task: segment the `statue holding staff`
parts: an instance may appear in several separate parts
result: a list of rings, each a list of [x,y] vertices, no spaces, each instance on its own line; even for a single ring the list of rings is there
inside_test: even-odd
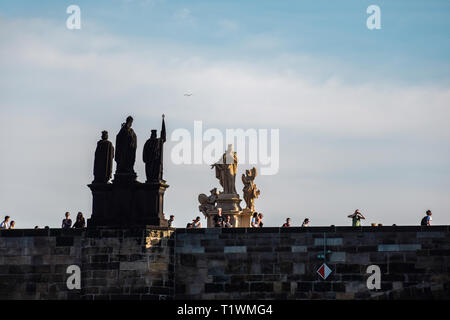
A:
[[[219,161],[210,166],[215,169],[216,177],[219,180],[220,184],[223,188],[223,194],[237,194],[235,186],[235,182],[237,171],[237,165],[238,161],[237,157],[236,152],[233,151],[233,145],[229,144],[227,149]]]

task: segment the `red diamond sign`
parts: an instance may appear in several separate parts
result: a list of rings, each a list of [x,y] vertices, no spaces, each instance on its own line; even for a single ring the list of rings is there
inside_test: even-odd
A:
[[[324,262],[319,269],[318,268],[317,272],[324,280],[332,273],[332,271]]]

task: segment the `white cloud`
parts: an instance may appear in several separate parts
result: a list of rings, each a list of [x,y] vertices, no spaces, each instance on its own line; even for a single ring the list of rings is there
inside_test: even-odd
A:
[[[429,206],[444,212],[450,209],[450,203],[445,194],[450,186],[439,184],[434,176],[425,191],[420,179],[412,184],[389,179],[389,186],[380,187],[380,182],[370,180],[376,170],[390,166],[400,170],[403,163],[419,170],[443,165],[450,157],[440,146],[448,144],[450,129],[448,125],[450,89],[437,86],[393,86],[389,84],[363,83],[354,86],[334,77],[324,81],[311,81],[307,64],[321,64],[310,56],[300,70],[295,63],[288,68],[269,61],[263,64],[213,59],[194,50],[158,43],[139,44],[102,33],[74,33],[44,21],[0,21],[0,35],[3,40],[0,49],[0,116],[2,120],[2,136],[12,138],[0,140],[0,148],[5,151],[2,161],[0,196],[1,209],[21,220],[18,225],[54,225],[65,210],[90,212],[90,195],[86,185],[91,179],[93,148],[101,130],[108,129],[112,140],[124,117],[133,113],[140,146],[147,137],[151,128],[159,126],[160,113],[166,113],[169,129],[179,125],[190,129],[194,120],[203,120],[207,127],[234,128],[280,128],[282,151],[280,174],[274,177],[259,177],[257,182],[263,193],[256,206],[265,213],[268,224],[279,225],[287,214],[299,222],[305,215],[320,223],[346,223],[345,214],[356,206],[373,212],[386,221],[416,223],[417,217],[407,216],[416,207],[418,215]],[[169,163],[166,167],[166,176],[171,186],[166,195],[166,209],[177,216],[179,226],[198,214],[197,193],[208,191],[216,182],[207,166],[174,166]],[[354,186],[351,175],[348,180],[335,177],[341,174],[354,174],[359,169],[359,177],[369,179]],[[190,10],[185,8],[177,17],[193,22]],[[358,138],[364,146],[349,146],[347,140]],[[304,142],[305,138],[322,137],[326,141]],[[372,144],[378,140],[394,141],[393,145]],[[437,146],[428,150],[423,146],[434,142]],[[194,94],[188,98],[182,94],[189,90]],[[142,164],[137,164],[138,172],[143,173]],[[411,145],[407,147],[400,141],[408,141]],[[327,140],[336,140],[335,146]],[[343,213],[344,219],[335,218]]]

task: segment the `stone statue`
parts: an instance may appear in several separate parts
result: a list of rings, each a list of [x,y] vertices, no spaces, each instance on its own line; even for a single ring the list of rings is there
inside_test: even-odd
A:
[[[246,170],[245,176],[243,173],[242,176],[242,181],[244,185],[243,192],[244,199],[246,203],[247,207],[251,212],[255,212],[254,203],[255,199],[259,197],[260,193],[260,189],[257,189],[256,185],[254,182],[254,180],[257,174],[257,170],[254,166],[251,170]]]
[[[212,165],[211,164],[211,168],[215,168],[216,178],[219,179],[220,184],[223,188],[223,194],[237,194],[235,186],[235,182],[237,170],[237,165],[238,161],[237,157],[236,152],[233,152],[233,146],[231,143],[219,161]]]
[[[218,197],[218,193],[217,188],[213,188],[210,192],[210,196],[204,195],[206,194],[201,194],[198,196],[198,200],[200,204],[199,209],[199,211],[203,213],[206,216],[207,211],[210,211],[215,209],[216,208],[216,204]]]
[[[151,137],[146,142],[144,146],[143,153],[143,160],[145,164],[146,173],[147,181],[158,181],[158,182],[162,180],[163,162],[163,145],[166,140],[165,125],[164,118],[163,114],[161,136],[158,140],[156,130],[151,130]]]
[[[137,140],[136,135],[134,131],[131,127],[134,119],[130,116],[126,118],[126,122],[122,124],[121,130],[119,132],[116,137],[116,146],[115,159],[117,166],[116,173],[123,174],[135,174],[134,169],[134,165],[136,156]]]
[[[93,183],[106,183],[110,180],[112,172],[112,168],[114,156],[114,148],[112,144],[108,139],[108,131],[102,131],[101,140],[98,141],[95,153],[94,166],[93,175],[94,173],[94,179]]]

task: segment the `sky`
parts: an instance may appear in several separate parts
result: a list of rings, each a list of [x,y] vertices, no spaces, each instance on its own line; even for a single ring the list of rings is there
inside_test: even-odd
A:
[[[0,1],[0,216],[10,215],[18,228],[59,227],[65,212],[91,214],[92,199],[88,185],[92,180],[93,155],[102,130],[108,130],[112,143],[127,115],[135,118],[133,126],[138,138],[136,169],[140,181],[146,180],[141,150],[152,129],[160,129],[161,113],[165,114],[169,140],[165,145],[165,178],[170,186],[165,195],[165,213],[175,215],[175,226],[182,227],[199,214],[197,196],[219,185],[208,163],[178,165],[169,157],[177,142],[170,138],[175,129],[184,128],[193,134],[194,121],[202,121],[204,129],[279,129],[279,169],[276,175],[257,175],[255,182],[262,193],[255,202],[257,211],[264,212],[265,226],[280,226],[288,216],[296,226],[308,217],[313,225],[347,225],[352,222],[346,217],[358,208],[367,218],[365,224],[375,223],[405,225],[417,225],[427,209],[433,210],[433,224],[450,224],[450,40],[450,1],[380,1],[376,0],[308,1],[212,1],[198,0],[34,1]],[[67,7],[74,4],[81,8],[81,30],[66,28]],[[367,7],[374,4],[381,9],[381,29],[369,30],[366,25]],[[236,189],[242,194],[241,174],[253,165],[240,162]]]

